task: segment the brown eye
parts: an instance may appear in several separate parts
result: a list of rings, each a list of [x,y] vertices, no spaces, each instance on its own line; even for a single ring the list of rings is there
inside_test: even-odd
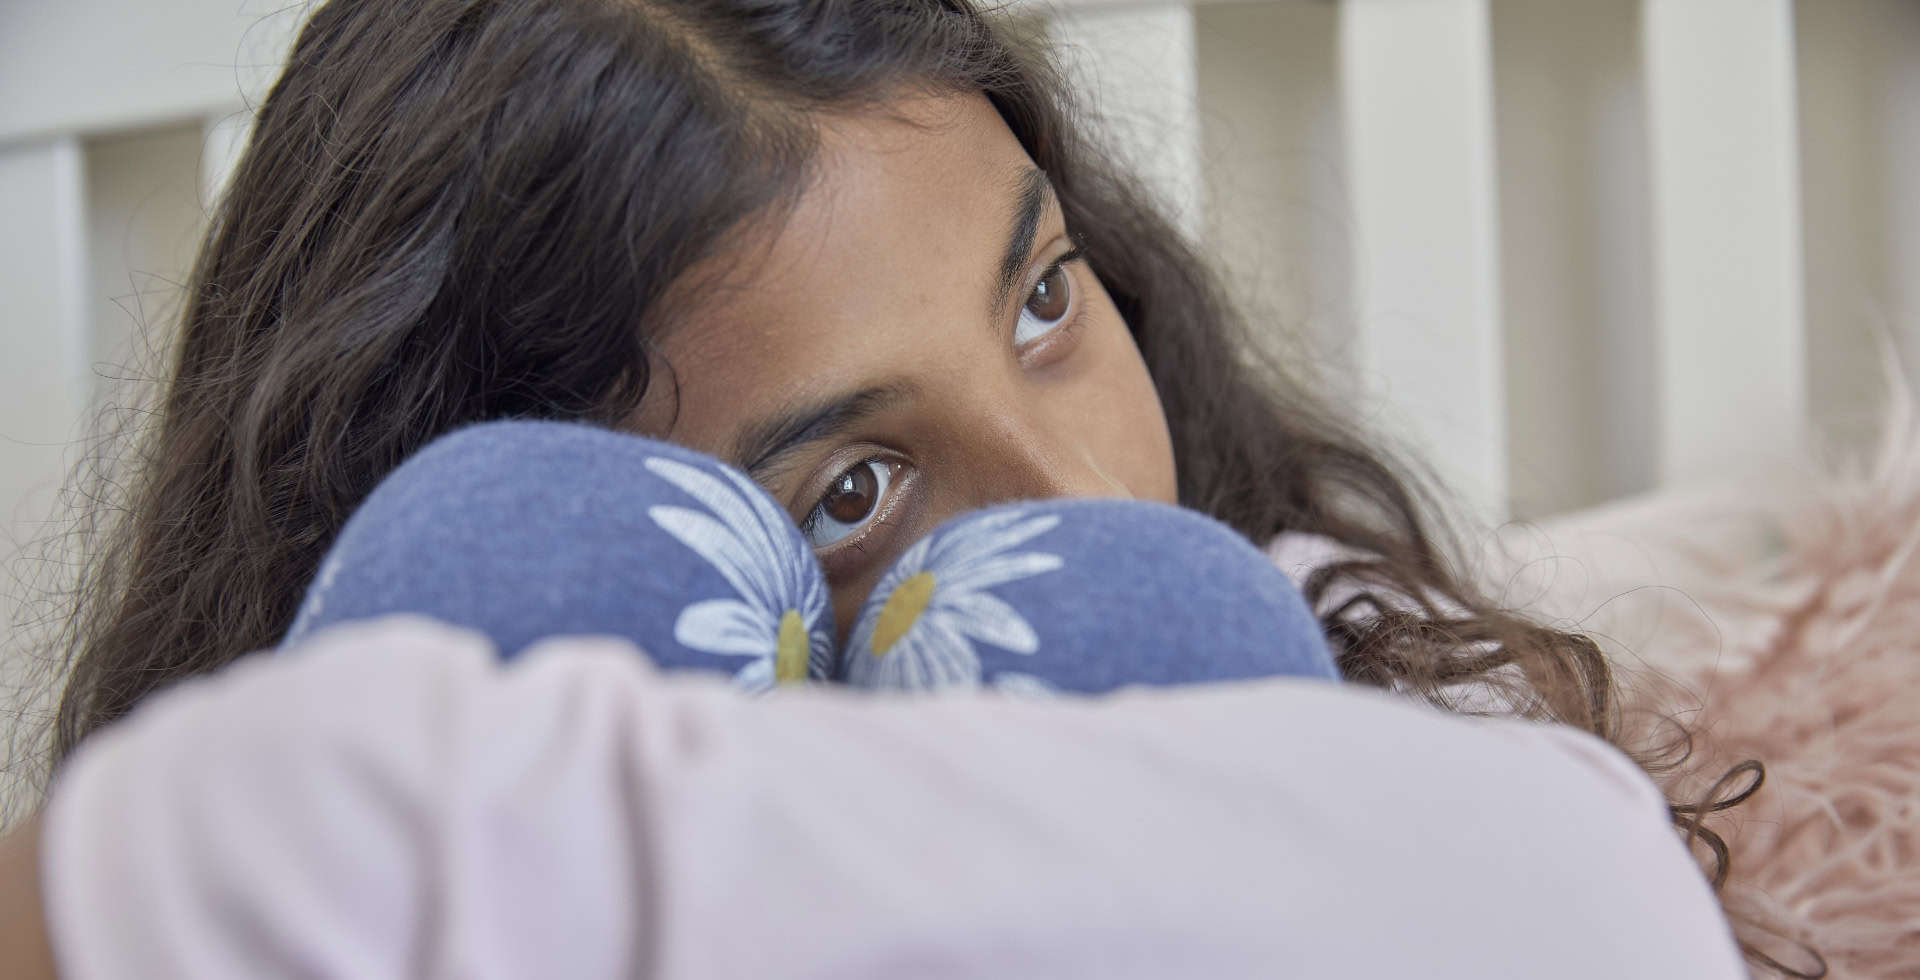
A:
[[[1073,308],[1072,279],[1065,264],[1077,257],[1071,254],[1051,266],[1033,287],[1021,311],[1014,332],[1014,346],[1020,348],[1050,333],[1064,322]]]
[[[1035,286],[1025,305],[1025,310],[1039,320],[1051,323],[1063,317],[1068,311],[1070,296],[1064,268],[1055,264]]]
[[[876,507],[879,484],[870,467],[864,464],[842,474],[831,489],[823,496],[821,504],[826,515],[836,521],[847,524],[855,523],[865,518]]]
[[[813,548],[824,548],[857,533],[871,522],[885,503],[899,465],[884,459],[868,459],[836,476],[800,525],[803,536]]]

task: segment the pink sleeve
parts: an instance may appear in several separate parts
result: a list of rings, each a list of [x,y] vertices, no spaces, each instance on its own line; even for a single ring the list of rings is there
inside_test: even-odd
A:
[[[1442,715],[1374,692],[1292,681],[1124,693],[1103,699],[1026,701],[976,694],[899,699],[815,689],[748,701],[715,681],[658,675],[617,641],[560,640],[503,667],[479,637],[413,619],[335,629],[294,654],[250,659],[214,677],[186,682],[89,742],[56,782],[44,826],[48,913],[62,974],[71,978],[271,976],[867,977],[1676,976],[1746,976],[1708,887],[1668,825],[1662,800],[1644,776],[1604,743],[1566,730]]]

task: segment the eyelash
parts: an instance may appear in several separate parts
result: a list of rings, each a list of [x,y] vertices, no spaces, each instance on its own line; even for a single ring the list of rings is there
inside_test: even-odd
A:
[[[1036,278],[1035,282],[1043,280],[1049,275],[1085,257],[1084,249],[1077,244],[1072,244],[1069,249],[1044,268],[1040,276]]]
[[[865,556],[869,539],[881,528],[894,525],[903,499],[913,484],[915,476],[907,464],[892,454],[870,453],[849,464],[836,467],[828,485],[813,495],[814,502],[805,516],[798,522],[803,538],[809,538],[819,527],[823,516],[828,488],[843,475],[857,468],[876,464],[897,466],[899,470],[888,483],[885,494],[877,503],[874,514],[859,531],[815,551],[830,579],[840,578],[846,564],[853,555]]]

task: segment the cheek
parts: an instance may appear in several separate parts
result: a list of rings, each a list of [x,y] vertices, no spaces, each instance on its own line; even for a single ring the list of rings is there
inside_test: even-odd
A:
[[[1082,417],[1095,431],[1087,433],[1087,443],[1098,446],[1103,465],[1135,497],[1174,504],[1178,495],[1176,465],[1163,408],[1150,375],[1127,328],[1110,306],[1090,338],[1090,399],[1095,402]]]

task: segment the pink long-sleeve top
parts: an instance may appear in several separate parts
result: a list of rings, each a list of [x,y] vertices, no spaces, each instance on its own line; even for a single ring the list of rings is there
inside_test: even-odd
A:
[[[1599,740],[1561,727],[1449,716],[1377,691],[1291,680],[1035,701],[974,692],[915,698],[809,688],[748,700],[716,680],[656,673],[632,647],[607,639],[559,639],[504,665],[481,637],[419,619],[342,626],[297,650],[182,683],[84,745],[53,788],[43,826],[45,897],[57,962],[64,977],[531,977],[760,978],[1745,977],[1738,953],[1707,884],[1670,826],[1661,794],[1627,759]]]

